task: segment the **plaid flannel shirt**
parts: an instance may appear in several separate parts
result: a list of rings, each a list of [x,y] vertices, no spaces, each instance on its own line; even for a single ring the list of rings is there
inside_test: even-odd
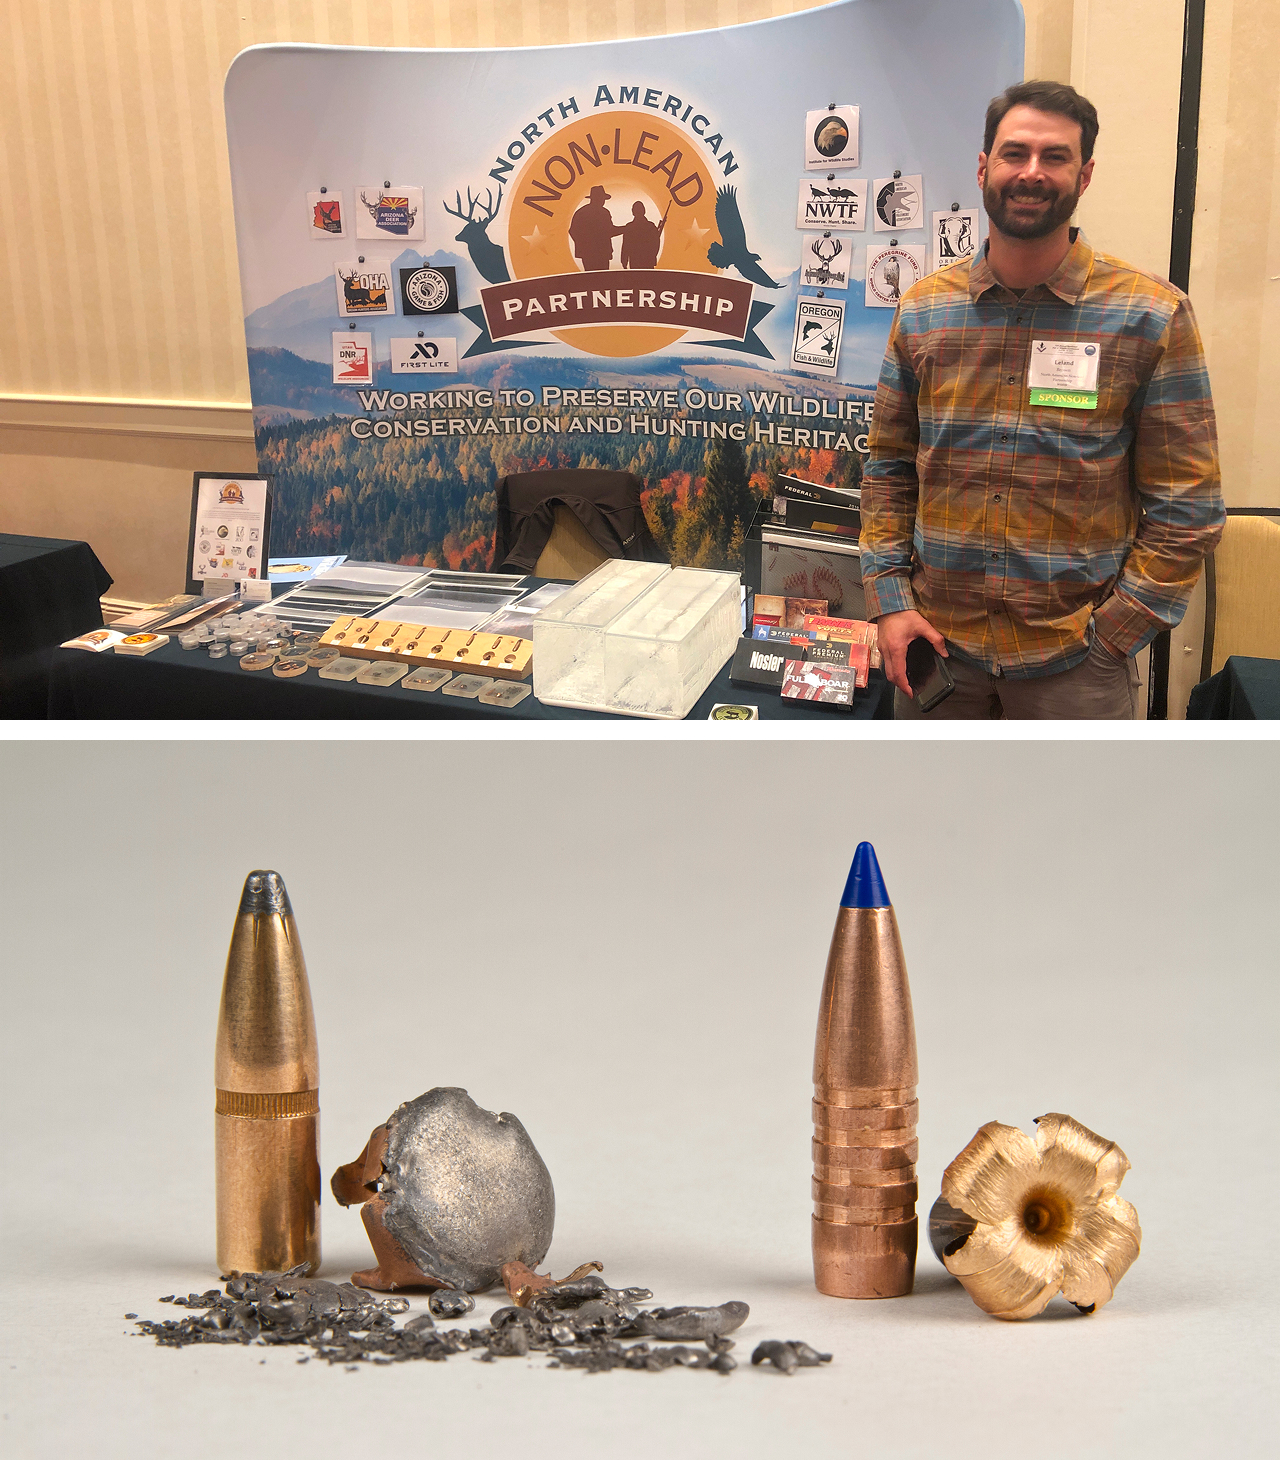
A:
[[[905,293],[895,315],[877,390],[862,495],[862,569],[869,617],[917,607],[956,649],[995,673],[1027,678],[1070,669],[1087,655],[1095,630],[1115,649],[1130,655],[1180,620],[1206,554],[1215,547],[1224,519],[1213,407],[1203,352],[1189,301],[1175,286],[1094,250],[1076,229],[1072,246],[1052,278],[1018,296],[997,282],[984,254],[931,274]],[[1027,382],[1033,340],[1097,342],[1100,359],[1096,410],[1030,405]]]

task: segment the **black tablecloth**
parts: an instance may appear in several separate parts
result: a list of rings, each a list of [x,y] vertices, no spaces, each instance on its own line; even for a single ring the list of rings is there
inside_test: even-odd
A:
[[[1280,660],[1252,657],[1230,656],[1221,671],[1200,683],[1192,690],[1186,713],[1187,719],[1280,719]]]
[[[609,726],[626,722],[627,717],[542,705],[532,694],[510,710],[431,692],[320,679],[316,668],[294,679],[277,678],[268,670],[253,672],[240,669],[236,657],[211,660],[205,650],[184,651],[173,641],[145,657],[61,649],[51,668],[49,718],[91,719],[478,719],[496,721],[593,720],[606,734]],[[882,674],[873,672],[868,688],[858,692],[853,711],[828,710],[729,685],[727,663],[687,717],[691,720],[706,719],[714,703],[758,704],[761,719],[829,723],[853,719],[892,718],[892,691]]]
[[[113,582],[87,543],[0,533],[0,716],[7,718],[44,718],[47,712],[49,664],[60,643],[103,624],[99,599]]]

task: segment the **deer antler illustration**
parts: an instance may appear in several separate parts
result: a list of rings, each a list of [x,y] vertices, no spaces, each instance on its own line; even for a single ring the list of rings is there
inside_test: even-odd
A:
[[[509,277],[503,249],[487,237],[487,228],[499,210],[503,194],[501,186],[495,201],[492,189],[487,189],[484,203],[468,188],[468,201],[464,212],[460,191],[455,193],[457,208],[449,208],[446,202],[442,203],[445,211],[463,221],[463,228],[455,239],[466,243],[473,264],[482,277],[491,284],[507,282]],[[483,218],[476,218],[475,213],[478,206],[483,209]]]
[[[443,204],[446,212],[468,223],[476,223],[482,228],[486,228],[496,215],[502,200],[502,188],[499,187],[497,200],[493,198],[492,189],[486,189],[485,211],[482,219],[476,219],[474,215],[475,208],[481,203],[478,195],[473,196],[472,191],[468,186],[468,198],[465,213],[463,210],[460,192],[455,193],[457,207],[452,209],[448,207],[447,203]]]
[[[812,251],[827,267],[843,250],[840,239],[831,239],[819,238],[812,244]]]

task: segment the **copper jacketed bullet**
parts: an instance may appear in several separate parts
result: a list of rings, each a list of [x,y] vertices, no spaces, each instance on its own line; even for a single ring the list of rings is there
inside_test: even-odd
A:
[[[838,1297],[869,1298],[903,1296],[912,1290],[917,1246],[916,1187],[917,1058],[910,994],[897,924],[872,845],[864,841],[857,848],[838,913],[827,964],[817,1031],[814,1066],[813,1215],[812,1230],[815,1282],[820,1291]]]
[[[219,1016],[215,1061],[217,1256],[220,1273],[285,1271],[305,1261],[314,1273],[320,1262],[319,1204],[320,1200],[318,1050],[310,991],[296,924],[282,878],[275,871],[253,871],[246,880],[229,949]]]

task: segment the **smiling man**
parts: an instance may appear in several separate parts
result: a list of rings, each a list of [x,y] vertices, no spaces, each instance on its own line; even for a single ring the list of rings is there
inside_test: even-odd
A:
[[[905,293],[896,312],[878,387],[862,496],[862,571],[870,617],[876,618],[886,674],[897,687],[896,716],[918,716],[904,670],[908,644],[924,637],[949,661],[956,690],[929,713],[932,718],[1134,718],[1139,684],[1133,658],[1158,632],[1179,622],[1205,556],[1217,542],[1224,521],[1214,417],[1201,343],[1187,296],[1166,281],[1092,249],[1070,219],[1093,174],[1097,111],[1069,85],[1034,80],[1011,87],[989,105],[978,174],[990,227],[980,254],[930,275]]]

